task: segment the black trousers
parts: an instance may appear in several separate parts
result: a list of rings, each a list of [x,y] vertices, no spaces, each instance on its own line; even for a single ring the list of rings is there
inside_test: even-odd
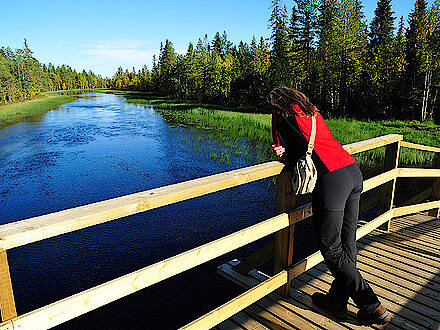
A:
[[[380,305],[379,300],[369,285],[363,278],[356,267],[356,233],[359,211],[359,201],[363,186],[363,180],[361,172],[356,163],[337,170],[319,176],[313,194],[313,220],[320,251],[328,268],[334,277],[329,294],[333,296],[336,302],[346,304],[350,296],[358,307],[367,312],[372,311]]]

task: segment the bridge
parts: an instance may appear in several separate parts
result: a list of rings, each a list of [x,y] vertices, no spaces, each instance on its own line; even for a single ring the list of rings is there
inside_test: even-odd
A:
[[[215,327],[221,329],[360,328],[355,319],[356,306],[349,304],[350,319],[343,323],[312,308],[310,297],[313,292],[328,290],[331,278],[319,251],[293,264],[295,224],[312,216],[311,204],[297,206],[290,185],[291,174],[282,163],[274,161],[158,188],[6,224],[0,226],[0,306],[2,321],[0,329],[48,329],[164,280],[271,234],[275,234],[275,240],[242,261],[233,260],[218,267],[218,272],[246,289],[242,294],[186,325],[182,329],[202,329]],[[22,315],[17,315],[7,257],[7,250],[66,233],[203,195],[265,178],[278,175],[278,215],[242,230],[151,265]],[[349,153],[353,154],[385,146],[384,172],[364,181],[364,192],[376,191],[362,200],[361,213],[378,206],[380,211],[376,219],[361,222],[356,235],[359,250],[358,267],[393,316],[389,328],[440,328],[440,225],[438,221],[440,205],[440,148],[406,142],[401,135],[392,134],[343,146]],[[415,195],[403,205],[395,208],[394,201],[397,178],[416,178],[431,177],[435,179],[432,187]],[[399,168],[399,154],[402,147],[437,153],[433,168]],[[274,265],[273,275],[267,275],[257,268],[273,258]]]

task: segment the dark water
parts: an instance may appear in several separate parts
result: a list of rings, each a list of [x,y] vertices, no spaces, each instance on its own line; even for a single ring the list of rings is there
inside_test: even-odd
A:
[[[132,193],[234,169],[257,163],[259,157],[244,157],[242,153],[228,151],[228,162],[213,156],[224,154],[224,145],[212,132],[168,124],[154,109],[127,104],[121,96],[102,94],[86,94],[74,101],[44,115],[40,122],[22,123],[0,130],[0,223],[6,223]],[[276,214],[276,188],[271,178],[95,226],[10,250],[8,254],[17,308],[19,315],[118,277],[266,219]],[[270,238],[258,242],[117,301],[62,325],[60,328],[80,329],[170,329],[181,326],[239,294],[242,290],[216,273],[216,267],[224,262],[247,255]],[[297,259],[314,245],[308,229],[296,231],[302,236],[304,244],[298,248]]]

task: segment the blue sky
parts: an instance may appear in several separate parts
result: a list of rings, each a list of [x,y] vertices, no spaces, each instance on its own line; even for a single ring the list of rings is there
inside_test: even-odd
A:
[[[51,62],[56,65],[67,64],[78,70],[86,69],[105,76],[112,76],[119,65],[125,68],[135,67],[139,69],[144,63],[151,67],[152,55],[157,54],[161,41],[169,38],[178,52],[185,52],[190,41],[196,43],[199,37],[203,37],[206,32],[211,40],[217,31],[226,31],[230,40],[237,43],[241,40],[249,42],[253,35],[266,37],[270,35],[268,24],[271,0],[224,0],[220,1],[198,0],[174,1],[169,0],[155,1],[146,0],[126,1],[103,0],[50,1],[8,0],[1,5],[0,20],[0,46],[8,46],[14,49],[22,47],[24,38],[27,38],[30,48],[34,51],[34,55],[40,62],[47,63]],[[408,14],[413,8],[415,0],[391,0],[396,17],[403,16],[407,18]],[[373,16],[377,0],[363,0],[364,12],[369,22]],[[294,1],[287,0],[287,6],[292,8]]]

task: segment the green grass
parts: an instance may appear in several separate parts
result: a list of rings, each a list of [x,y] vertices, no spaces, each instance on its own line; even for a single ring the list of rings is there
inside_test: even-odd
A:
[[[205,128],[214,129],[219,137],[231,144],[235,143],[242,138],[259,144],[259,151],[264,153],[264,160],[275,159],[270,146],[272,141],[271,134],[271,114],[247,113],[231,110],[222,106],[186,101],[177,101],[150,93],[126,92],[116,92],[125,97],[129,103],[153,105],[170,122]],[[405,141],[433,146],[440,146],[440,131],[434,123],[430,122],[421,123],[414,121],[363,121],[342,118],[344,119],[330,119],[326,120],[331,131],[335,138],[343,144],[356,142],[388,134],[402,134]],[[399,166],[409,166],[430,167],[433,161],[434,153],[402,148],[400,155]],[[381,147],[354,155],[365,172],[375,172],[382,167],[385,152],[385,148]]]
[[[48,93],[37,99],[11,104],[4,105],[0,106],[0,128],[6,127],[22,121],[37,120],[41,115],[50,110],[58,108],[61,105],[72,101],[76,98],[66,95],[61,95],[54,93]]]

